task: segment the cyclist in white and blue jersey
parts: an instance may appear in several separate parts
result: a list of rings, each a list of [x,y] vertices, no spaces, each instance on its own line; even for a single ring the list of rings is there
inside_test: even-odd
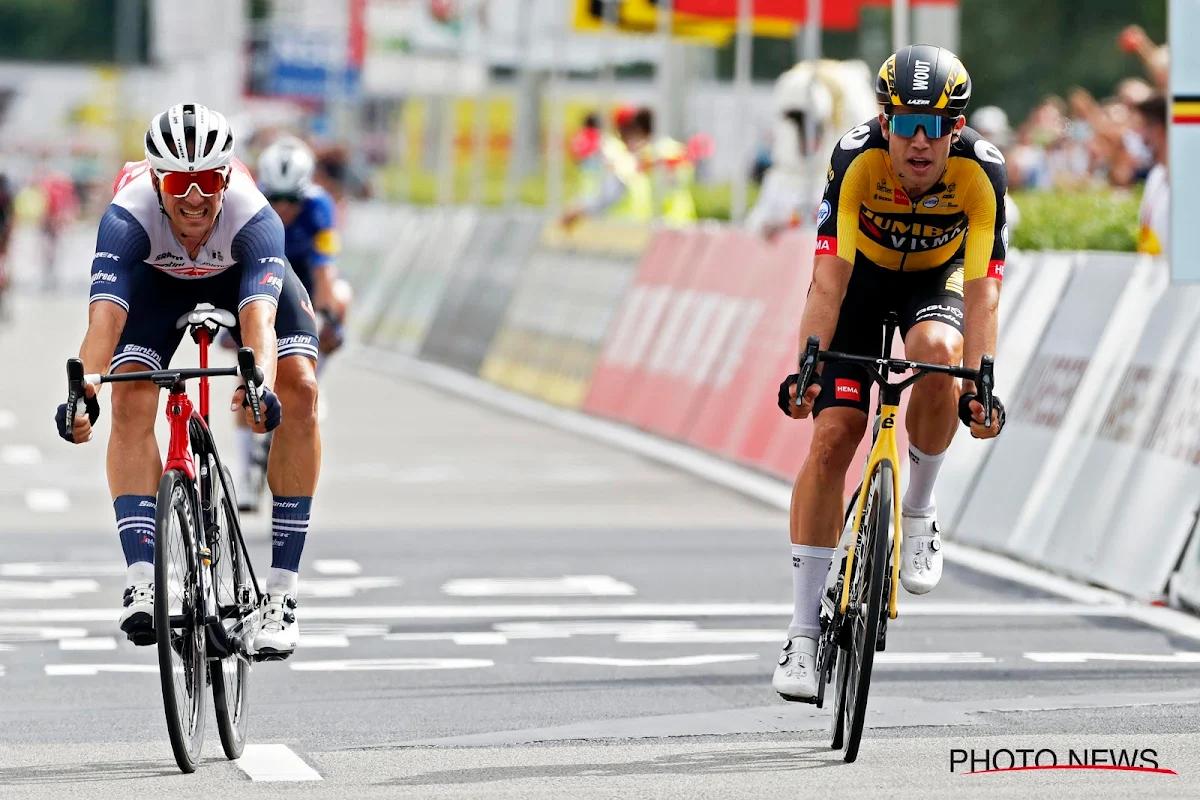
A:
[[[298,570],[320,465],[315,367],[318,356],[317,327],[308,294],[286,261],[283,225],[234,153],[234,137],[224,116],[197,104],[179,104],[153,118],[145,137],[146,161],[128,164],[116,184],[116,194],[100,223],[92,269],[88,330],[79,352],[86,374],[167,368],[182,336],[175,321],[201,301],[238,312],[234,338],[253,349],[265,376],[261,432],[275,430],[268,477],[273,495],[273,556],[263,599],[263,624],[255,643],[257,651],[288,655],[300,639],[295,616]],[[155,493],[163,465],[154,430],[160,389],[150,382],[112,383],[112,426],[108,454],[108,479],[127,567],[127,585],[119,626],[135,644],[153,644]],[[65,404],[59,406],[56,420],[60,436],[74,444],[89,441],[92,431],[86,416],[67,421]],[[244,404],[244,388],[234,392],[231,411]],[[95,397],[97,388],[89,383],[85,393]]]

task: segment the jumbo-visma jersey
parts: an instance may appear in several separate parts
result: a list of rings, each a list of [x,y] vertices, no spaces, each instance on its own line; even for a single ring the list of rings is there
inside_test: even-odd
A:
[[[850,130],[839,142],[832,157],[825,191],[818,212],[817,254],[836,255],[852,263],[868,262],[895,271],[918,271],[939,268],[959,256],[963,258],[965,281],[986,277],[1002,279],[1008,239],[1003,197],[1007,186],[1005,163],[998,149],[967,126],[951,148],[945,174],[927,195],[911,199],[897,181],[878,118]]]

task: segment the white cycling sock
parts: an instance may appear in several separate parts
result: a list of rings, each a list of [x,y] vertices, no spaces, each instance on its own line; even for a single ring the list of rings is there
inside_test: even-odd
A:
[[[815,639],[820,635],[819,616],[821,597],[835,548],[793,544],[791,545],[793,569],[794,613],[788,629],[788,639],[803,635]]]
[[[298,583],[298,573],[287,569],[271,567],[266,578],[265,589],[266,593],[279,593],[290,594],[294,599],[297,595]]]
[[[137,561],[127,567],[127,578],[126,585],[130,586],[141,583],[155,583],[155,568],[154,564],[143,561]]]
[[[936,479],[946,455],[945,451],[936,455],[926,454],[910,444],[908,449],[910,466],[908,486],[902,504],[904,512],[915,515],[920,515],[931,511],[934,505],[933,492]]]

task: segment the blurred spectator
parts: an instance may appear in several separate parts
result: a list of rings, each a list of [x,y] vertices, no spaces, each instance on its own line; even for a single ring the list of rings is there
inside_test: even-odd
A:
[[[78,198],[73,180],[50,164],[48,157],[44,158],[35,170],[31,183],[42,195],[42,211],[40,225],[43,241],[43,290],[49,292],[57,289],[57,277],[56,272],[60,239],[63,232],[76,217],[78,210]]]
[[[1147,73],[1159,91],[1164,93],[1168,92],[1169,64],[1169,50],[1166,44],[1156,46],[1143,29],[1137,25],[1131,25],[1124,29],[1118,38],[1118,44],[1123,51],[1137,55],[1142,60]]]
[[[14,194],[6,174],[0,171],[0,322],[5,320],[7,312],[5,299],[10,282],[10,277],[8,271],[8,252],[15,217]]]
[[[1168,151],[1167,120],[1167,103],[1164,95],[1156,94],[1140,102],[1134,109],[1135,124],[1140,135],[1152,154],[1155,163],[1148,175],[1139,213],[1139,227],[1138,252],[1154,255],[1167,255],[1169,251],[1169,209],[1170,195],[1167,169]]]
[[[585,197],[592,196],[598,191],[604,172],[604,157],[603,153],[604,137],[598,113],[592,112],[585,116],[582,126],[570,140],[569,150],[579,172],[579,195]]]
[[[1011,158],[1012,133],[1007,114],[998,106],[984,106],[975,111],[970,118],[970,126],[988,141],[996,146],[1004,156],[1007,163],[1009,185],[1019,184],[1019,169],[1013,165]],[[1006,193],[1004,199],[1006,210],[1006,220],[1010,230],[1015,229],[1020,221],[1020,211],[1010,193]]]

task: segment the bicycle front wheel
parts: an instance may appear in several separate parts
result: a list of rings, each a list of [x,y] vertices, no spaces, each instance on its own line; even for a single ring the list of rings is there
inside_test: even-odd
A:
[[[155,603],[154,614],[162,691],[169,735],[176,762],[184,773],[194,772],[199,762],[204,735],[205,716],[206,637],[204,623],[204,602],[199,577],[198,528],[192,481],[180,470],[169,470],[161,480],[157,500],[155,554]]]
[[[850,627],[849,648],[840,652],[843,662],[838,671],[839,688],[844,694],[845,724],[845,762],[853,762],[857,758],[865,717],[881,616],[885,600],[884,593],[888,560],[888,548],[892,533],[894,516],[893,468],[890,462],[885,461],[878,464],[870,480],[863,525],[858,539],[846,621]]]
[[[238,639],[242,634],[243,621],[254,611],[254,590],[246,555],[239,536],[236,497],[226,493],[224,486],[233,487],[228,468],[220,467],[225,479],[224,485],[216,473],[217,461],[214,457],[210,461],[210,478],[213,482],[212,502],[216,529],[211,541],[214,589],[220,622],[228,639]],[[224,753],[231,760],[241,757],[245,744],[248,725],[248,688],[251,666],[244,654],[240,651],[223,658],[209,661],[216,721]]]

